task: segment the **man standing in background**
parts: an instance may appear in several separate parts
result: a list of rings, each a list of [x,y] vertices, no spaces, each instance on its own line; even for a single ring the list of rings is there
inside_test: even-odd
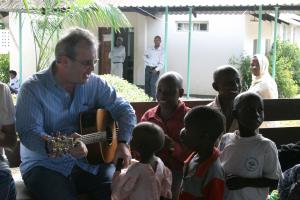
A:
[[[111,74],[118,76],[122,78],[123,76],[123,63],[125,59],[126,56],[125,47],[122,45],[123,39],[122,37],[117,37],[116,42],[116,46],[114,46],[109,54],[109,58],[111,59]]]
[[[154,41],[154,47],[149,48],[145,53],[144,58],[146,68],[145,69],[145,93],[151,97],[155,100],[156,98],[155,96],[156,92],[156,83],[158,79],[160,73],[160,69],[161,71],[163,67],[163,48],[160,46],[161,42],[161,37],[159,36],[155,36]]]

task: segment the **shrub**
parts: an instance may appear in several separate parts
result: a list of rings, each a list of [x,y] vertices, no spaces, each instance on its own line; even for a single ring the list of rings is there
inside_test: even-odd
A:
[[[300,84],[300,50],[297,46],[286,41],[283,42],[277,41],[278,43],[277,47],[276,68],[275,80],[277,84],[278,88],[279,98],[290,98],[296,96],[298,92]],[[240,58],[233,57],[229,59],[229,63],[238,68],[240,72],[242,79],[242,91],[246,91],[250,87],[251,83],[252,76],[249,68],[251,59],[249,56],[240,56]],[[269,66],[269,71],[271,75],[272,69],[272,51],[268,56],[270,65]]]
[[[300,50],[296,45],[291,43],[287,41],[277,41],[276,67],[276,82],[278,86],[278,90],[280,98],[281,97],[294,97],[298,92],[300,84]],[[271,61],[272,56],[272,52],[270,52],[269,60]]]
[[[241,55],[239,58],[233,57],[230,58],[229,63],[238,69],[240,73],[241,77],[241,91],[247,91],[251,85],[252,77],[250,70],[250,62],[251,58],[249,56],[245,56]]]
[[[278,88],[279,97],[283,97],[290,98],[296,96],[298,91],[298,86],[296,82],[293,78],[293,74],[291,68],[292,63],[288,58],[284,57],[278,57],[276,61],[276,76],[275,78]]]
[[[2,81],[4,83],[8,83],[9,81],[9,54],[0,54],[0,81]]]
[[[145,91],[139,88],[135,85],[130,83],[126,80],[122,79],[117,76],[116,76],[109,74],[104,74],[106,75],[101,75],[101,79],[102,78],[115,88],[118,94],[126,99],[127,101],[132,102],[136,102],[151,101],[151,98],[143,92]]]
[[[287,41],[277,41],[277,60],[276,62],[282,58],[286,58],[290,63],[290,69],[292,73],[292,77],[295,82],[296,82],[299,87],[300,85],[300,48],[295,44],[291,43]],[[270,58],[272,58],[272,53],[272,52],[271,51]]]

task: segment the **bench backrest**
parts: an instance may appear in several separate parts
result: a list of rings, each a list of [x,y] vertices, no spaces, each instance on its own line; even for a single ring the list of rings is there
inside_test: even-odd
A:
[[[264,105],[265,121],[277,121],[296,120],[300,120],[300,99],[264,99]],[[261,128],[259,132],[266,137],[274,141],[278,145],[284,144],[293,143],[300,141],[300,126],[290,127],[282,127],[278,127]],[[280,125],[278,122],[276,125]]]
[[[265,121],[274,121],[295,120],[300,120],[300,99],[264,99],[264,105]],[[300,126],[295,127],[287,127],[261,128],[260,131],[264,136],[272,140],[278,145],[297,142],[300,141]],[[136,112],[137,120],[139,121],[144,113],[149,109],[157,105],[157,102],[132,102],[131,104]],[[206,105],[213,100],[202,100],[196,99],[198,100],[186,100],[184,101],[189,107],[193,107],[199,105]],[[278,122],[276,125],[280,125]]]
[[[139,122],[143,114],[149,109],[157,105],[157,102],[131,102],[131,104],[133,107],[136,113],[137,121]],[[206,105],[212,101],[213,100],[202,100],[196,99],[198,100],[186,100],[184,101],[187,106],[192,107],[199,105]]]

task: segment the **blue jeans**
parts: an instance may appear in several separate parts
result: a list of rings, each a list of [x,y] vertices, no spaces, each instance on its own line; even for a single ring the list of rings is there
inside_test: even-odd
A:
[[[99,169],[99,173],[96,175],[87,172],[76,166],[75,165],[70,176],[66,177],[59,173],[55,171],[39,166],[35,167],[25,174],[24,173],[23,179],[26,186],[36,199],[47,200],[74,200],[78,199],[78,194],[87,194],[89,197],[89,199],[102,200],[111,200],[111,182],[112,178],[115,168],[113,164],[101,164]]]
[[[14,181],[11,174],[10,175],[9,171],[0,170],[0,200],[16,200],[16,190]]]
[[[154,67],[152,67],[146,66],[145,71],[145,92],[146,94],[154,99],[156,99],[156,83],[159,77],[159,71],[157,72]]]

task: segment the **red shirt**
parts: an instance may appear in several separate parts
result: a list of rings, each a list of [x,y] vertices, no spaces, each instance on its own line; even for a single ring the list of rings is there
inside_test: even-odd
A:
[[[197,169],[188,169],[191,163],[193,158],[197,153],[192,153],[189,157],[185,162],[185,170],[183,179],[182,190],[179,196],[179,200],[223,200],[224,191],[225,183],[224,175],[224,171],[221,166],[219,159],[219,154],[220,154],[218,149],[214,148],[214,149],[210,157],[203,162],[198,165],[195,161],[191,166],[195,165]]]
[[[183,168],[183,164],[191,152],[185,147],[183,145],[180,140],[180,132],[184,125],[184,117],[186,113],[191,109],[186,106],[184,102],[180,101],[179,102],[175,110],[170,119],[163,121],[160,116],[160,106],[158,105],[152,108],[145,112],[140,121],[149,121],[154,123],[160,126],[164,130],[165,134],[174,140],[175,144],[174,151],[170,152],[168,149],[164,148],[157,154],[163,161],[165,165],[173,171],[174,170],[182,173]]]

